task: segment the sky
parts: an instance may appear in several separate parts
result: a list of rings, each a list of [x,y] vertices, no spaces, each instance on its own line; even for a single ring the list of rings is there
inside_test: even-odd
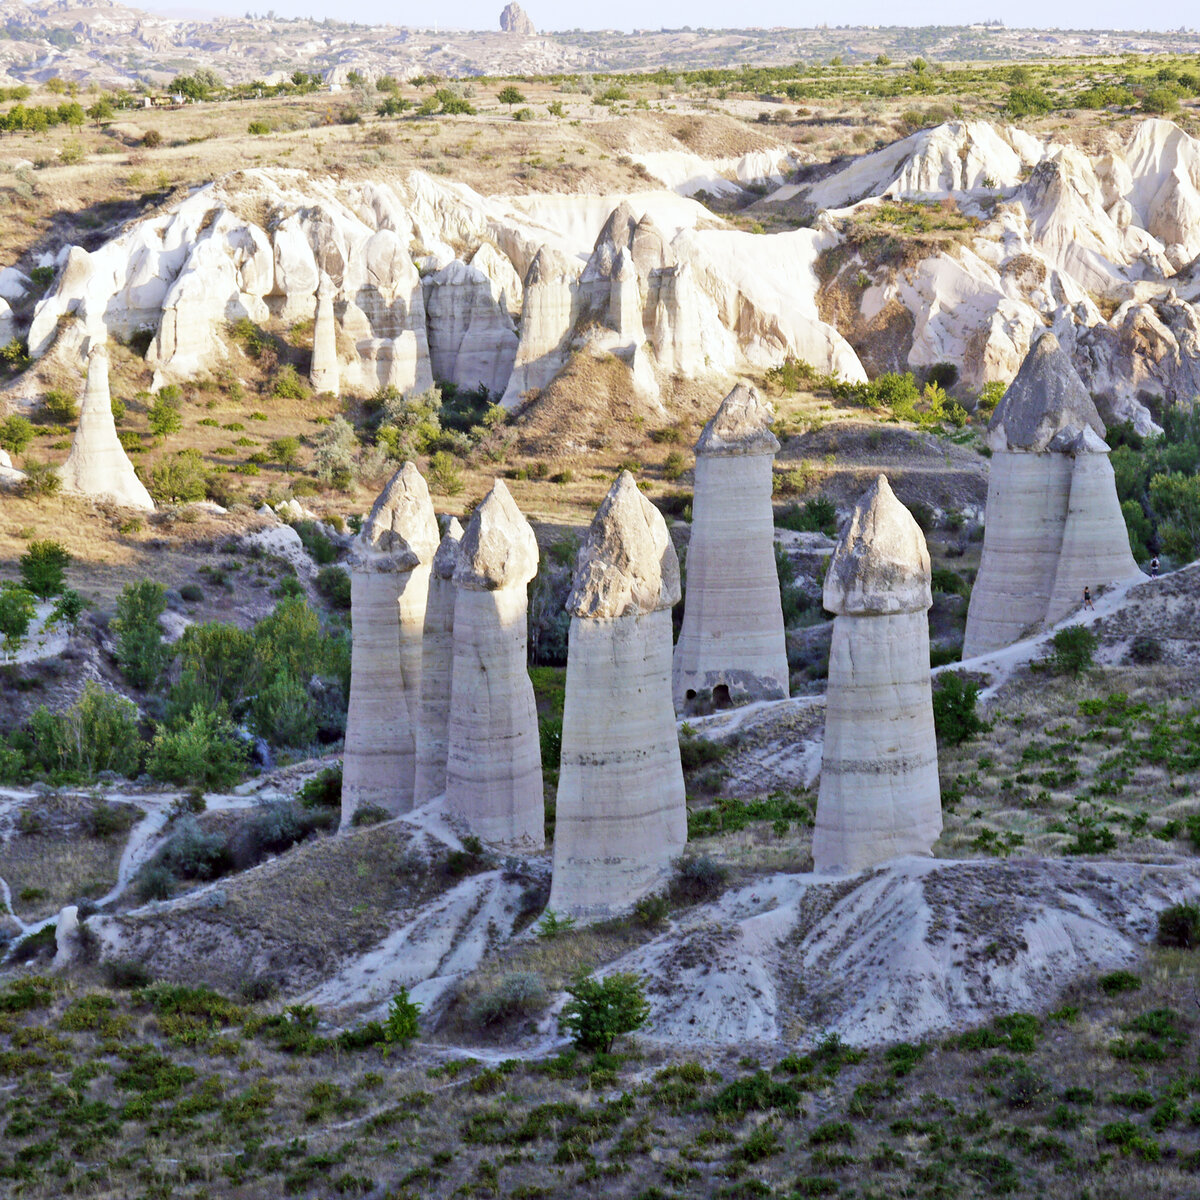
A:
[[[859,25],[907,25],[962,24],[998,17],[1011,27],[1035,28],[1150,29],[1200,28],[1200,10],[1194,0],[1168,0],[1146,7],[1119,0],[1003,0],[914,0],[900,8],[891,0],[842,0],[835,7],[836,24]],[[755,0],[732,7],[724,0],[608,0],[603,6],[571,0],[529,0],[523,6],[538,29],[609,28],[613,29],[750,26],[813,26],[831,11],[823,5],[801,6],[781,0]],[[435,5],[378,0],[363,0],[351,6],[335,0],[181,0],[126,0],[131,6],[176,13],[265,13],[272,9],[280,16],[331,16],[363,22],[430,27],[435,19],[443,29],[497,30],[499,14],[505,0],[443,0]]]

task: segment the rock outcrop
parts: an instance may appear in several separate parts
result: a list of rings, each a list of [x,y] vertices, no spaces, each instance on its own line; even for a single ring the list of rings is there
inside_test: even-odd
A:
[[[930,559],[921,529],[881,475],[860,499],[838,543],[824,583],[824,608],[836,614],[830,653],[825,732],[813,850],[815,870],[821,873],[855,872],[901,855],[928,853],[942,828],[936,737],[933,719],[927,611],[932,604]]]
[[[315,392],[338,396],[340,385],[337,350],[337,333],[334,306],[335,287],[328,275],[323,275],[317,292],[315,317],[313,333],[313,348],[310,372],[310,382]]]
[[[58,473],[64,490],[107,500],[130,507],[153,510],[153,500],[137,475],[118,438],[112,413],[109,379],[109,359],[107,350],[100,344],[89,351],[86,386],[77,427],[70,454]]]
[[[505,409],[516,409],[528,395],[547,386],[566,364],[570,354],[570,341],[576,318],[577,271],[564,256],[548,247],[542,247],[536,254],[525,276],[519,340],[510,377],[501,401]]]
[[[780,444],[770,429],[773,413],[752,388],[739,384],[724,400],[696,443],[696,458],[692,530],[687,559],[687,585],[682,628],[674,654],[673,691],[677,711],[687,712],[702,693],[724,703],[787,697],[789,678],[778,576],[775,563],[772,497],[773,461]]]
[[[1033,347],[989,422],[988,442],[992,451],[982,560],[969,605],[963,653],[964,659],[1011,644],[1029,630],[1061,619],[1080,603],[1085,584],[1093,589],[1140,574],[1131,554],[1103,438],[1105,427],[1091,399],[1053,334],[1045,333]]]
[[[518,347],[518,337],[512,320],[503,306],[503,295],[497,296],[491,279],[479,266],[456,260],[425,280],[425,295],[431,368],[435,378],[452,382],[465,391],[482,387],[497,395],[503,394],[511,375]]]
[[[687,840],[686,800],[671,694],[671,608],[680,596],[678,561],[664,521],[627,471],[618,478],[599,509],[579,553],[567,609],[571,615],[550,908],[583,919],[601,919],[621,912],[661,885]]]
[[[516,1],[511,0],[501,12],[499,20],[501,30],[506,33],[522,36],[532,36],[536,35],[536,29],[532,21]]]
[[[502,481],[498,480],[473,514],[461,542],[453,580],[457,589],[453,623],[454,645],[446,774],[446,807],[484,841],[509,850],[538,850],[544,845],[544,802],[539,733],[532,685],[527,672],[527,586],[538,570],[538,548],[534,533]]]
[[[414,804],[421,805],[445,792],[449,721],[454,651],[454,616],[456,597],[454,578],[463,530],[457,519],[452,517],[433,559],[423,630],[419,711],[416,738],[416,757]]]
[[[342,829],[349,827],[357,810],[370,804],[396,816],[412,809],[416,766],[416,733],[422,669],[422,639],[432,559],[438,547],[438,524],[424,479],[413,463],[405,463],[380,493],[354,545],[350,561],[353,629],[351,680],[343,768]]]

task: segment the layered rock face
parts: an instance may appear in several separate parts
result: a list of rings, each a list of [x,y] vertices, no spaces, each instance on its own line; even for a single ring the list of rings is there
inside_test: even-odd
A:
[[[69,456],[59,473],[64,490],[109,500],[122,505],[150,510],[154,508],[153,500],[138,477],[119,440],[112,414],[108,374],[109,362],[107,350],[102,345],[93,347],[88,356],[87,380],[77,428]]]
[[[439,528],[425,481],[413,463],[405,463],[384,488],[363,526],[351,556],[353,638],[350,691],[343,770],[342,829],[348,828],[357,809],[370,804],[397,815],[412,809],[416,766],[415,738],[422,670],[422,639],[432,559],[438,546]]]
[[[684,713],[702,691],[721,701],[785,698],[788,694],[789,678],[779,586],[774,556],[772,495],[772,466],[779,444],[770,429],[772,412],[753,389],[739,384],[725,399],[697,442],[692,532],[687,561],[687,587],[683,624],[674,654],[673,689],[676,710]]]
[[[992,449],[982,561],[969,604],[963,659],[1011,644],[1032,628],[1061,619],[1081,602],[1083,586],[1098,587],[1140,574],[1132,557],[1103,438],[1105,425],[1053,333],[1045,333],[1033,347],[989,423],[988,441]]]
[[[826,705],[826,723],[813,850],[815,870],[822,873],[858,871],[899,855],[928,853],[942,828],[936,738],[933,719],[927,611],[932,604],[930,560],[923,535],[914,518],[894,496],[884,475],[860,499],[834,553],[824,584],[824,606],[835,614]]]
[[[544,844],[544,802],[539,735],[533,691],[527,670],[527,585],[537,572],[539,550],[531,527],[521,514],[503,482],[498,480],[474,513],[462,539],[453,580],[457,589],[453,622],[453,656],[446,779],[446,809],[462,818],[472,833],[491,844],[515,850],[539,850]]]
[[[1064,450],[1072,459],[1070,490],[1060,552],[1046,618],[1047,624],[1055,624],[1079,607],[1084,587],[1137,577],[1141,574],[1129,546],[1127,530],[1117,494],[1113,469],[1109,460],[1109,447],[1089,426],[1069,438]]]
[[[570,337],[576,318],[575,294],[577,285],[577,271],[565,256],[544,246],[536,254],[525,276],[519,341],[510,375],[501,402],[507,410],[518,407],[527,394],[546,387],[565,365],[569,356]]]
[[[334,312],[334,301],[335,287],[328,275],[323,275],[317,296],[313,338],[313,349],[310,373],[310,382],[315,392],[338,394],[340,385],[337,352],[336,320]]]
[[[449,718],[454,651],[454,616],[456,596],[454,581],[463,529],[457,519],[452,518],[433,559],[423,630],[419,711],[416,738],[416,758],[414,804],[420,805],[445,792]]]
[[[686,801],[670,687],[672,629],[670,610],[680,594],[678,562],[662,515],[642,496],[630,472],[622,472],[599,509],[579,554],[568,606],[571,618],[550,904],[554,911],[585,919],[602,919],[626,909],[662,883],[687,839]]]
[[[465,391],[485,386],[491,393],[502,394],[507,385],[517,353],[518,339],[513,322],[503,305],[503,293],[498,296],[492,280],[479,265],[456,260],[427,280],[425,285],[429,348],[432,371],[436,379],[452,381]]]

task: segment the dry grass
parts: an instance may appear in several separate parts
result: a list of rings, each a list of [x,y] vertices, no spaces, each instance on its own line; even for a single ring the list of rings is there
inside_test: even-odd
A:
[[[87,829],[87,817],[97,802],[85,797],[51,794],[23,805],[19,819],[14,817],[0,844],[0,874],[10,885],[15,913],[28,923],[57,913],[64,905],[101,896],[114,886],[127,835],[124,831],[105,837],[92,836]],[[121,804],[121,808],[134,818],[142,813],[136,806]]]

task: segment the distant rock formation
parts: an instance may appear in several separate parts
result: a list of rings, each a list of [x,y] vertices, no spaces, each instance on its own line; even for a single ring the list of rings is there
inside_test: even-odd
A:
[[[824,584],[824,607],[836,614],[830,653],[825,732],[813,849],[815,871],[821,873],[858,871],[900,855],[928,853],[942,828],[936,737],[933,718],[927,611],[932,603],[930,558],[920,526],[893,493],[882,474],[858,502],[834,552]]]
[[[397,816],[412,809],[415,777],[415,735],[422,666],[422,640],[431,564],[438,545],[438,525],[425,481],[410,461],[397,471],[377,499],[355,543],[350,562],[353,630],[351,676],[343,771],[342,829],[350,827],[356,810],[371,804]]]
[[[499,479],[472,516],[460,545],[454,580],[457,590],[453,622],[454,646],[446,775],[446,805],[474,834],[490,844],[514,850],[539,850],[544,844],[544,800],[538,722],[532,686],[527,669],[527,586],[538,571],[538,548],[534,532]]]
[[[1028,631],[1060,620],[1081,604],[1084,585],[1093,589],[1141,574],[1131,552],[1103,437],[1106,427],[1053,333],[1047,332],[1034,345],[989,422],[988,442],[992,450],[983,552],[968,611],[963,657],[967,658],[1012,644]]]
[[[433,559],[423,631],[419,712],[416,740],[416,769],[414,789],[414,805],[421,805],[445,792],[449,718],[454,651],[454,615],[456,596],[454,581],[463,529],[456,518],[452,518]]]
[[[512,0],[503,9],[499,17],[500,27],[503,32],[523,36],[533,36],[537,33],[534,24],[521,7]]]
[[[775,563],[772,497],[773,461],[780,444],[769,428],[774,414],[753,388],[740,384],[727,395],[697,441],[692,530],[687,559],[687,583],[683,623],[674,655],[673,690],[677,712],[689,711],[700,692],[710,694],[720,702],[786,698],[790,687],[778,575]]]
[[[615,482],[596,515],[580,553],[567,606],[571,616],[550,908],[579,918],[600,919],[620,913],[662,884],[687,841],[686,798],[670,689],[671,609],[680,596],[678,561],[663,517],[641,492],[627,470]]]
[[[89,351],[86,386],[77,427],[69,456],[59,472],[64,490],[147,510],[154,510],[154,502],[136,473],[120,442],[113,419],[109,383],[109,357],[104,345],[96,345]]]

